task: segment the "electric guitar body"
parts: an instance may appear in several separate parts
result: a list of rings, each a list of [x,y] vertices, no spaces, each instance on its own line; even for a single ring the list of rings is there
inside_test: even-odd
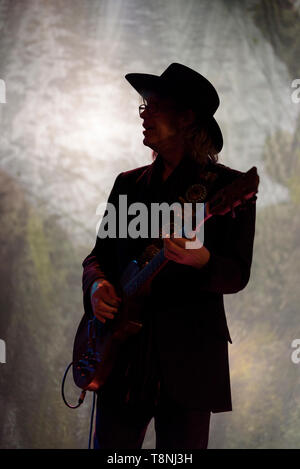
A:
[[[96,391],[104,384],[110,373],[116,360],[121,347],[131,336],[139,332],[142,326],[141,322],[134,318],[134,316],[138,317],[142,301],[134,298],[129,299],[124,295],[122,301],[120,310],[113,322],[106,321],[104,324],[96,318],[89,318],[85,313],[80,323],[75,337],[73,353],[73,377],[76,385],[80,388],[85,390]]]

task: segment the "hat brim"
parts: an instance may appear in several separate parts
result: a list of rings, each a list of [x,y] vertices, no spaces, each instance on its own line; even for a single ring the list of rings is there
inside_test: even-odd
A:
[[[173,96],[172,89],[162,80],[160,76],[148,74],[136,73],[131,73],[124,76],[131,85],[143,98],[147,99],[152,96],[157,95],[169,96]],[[218,154],[222,150],[223,146],[223,138],[221,130],[217,122],[213,116],[206,118],[206,124],[211,137],[213,140],[215,148]]]
[[[124,76],[127,80],[140,95],[146,99],[153,95],[160,94],[165,94],[171,91],[167,89],[166,85],[160,76],[148,74],[136,73],[131,73]]]
[[[207,120],[208,131],[212,139],[217,153],[218,153],[222,150],[223,146],[223,138],[221,130],[217,122],[214,117],[212,117]]]

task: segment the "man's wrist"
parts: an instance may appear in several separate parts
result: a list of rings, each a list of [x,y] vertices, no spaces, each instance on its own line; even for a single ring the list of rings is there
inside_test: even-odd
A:
[[[100,279],[95,280],[92,285],[91,288],[90,293],[90,297],[92,300],[92,297],[95,292],[98,288],[101,283],[102,283],[103,279],[99,278]]]

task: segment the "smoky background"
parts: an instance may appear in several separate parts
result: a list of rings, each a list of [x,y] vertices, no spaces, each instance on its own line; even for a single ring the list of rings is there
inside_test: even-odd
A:
[[[233,342],[230,353],[233,412],[212,415],[209,448],[297,448],[300,444],[300,367],[291,361],[292,340],[300,337],[299,309],[300,147],[300,104],[291,100],[293,80],[300,78],[300,1],[150,0],[0,0],[0,78],[5,95],[0,102],[0,208],[1,218],[0,241],[0,337],[6,344],[6,363],[0,363],[0,447],[6,448],[87,448],[91,398],[90,394],[78,411],[72,411],[64,406],[59,392],[64,369],[71,360],[74,335],[83,312],[81,285],[82,262],[94,246],[99,218],[96,207],[106,201],[115,178],[121,172],[152,162],[151,150],[143,146],[141,121],[138,114],[139,97],[123,78],[126,73],[137,72],[160,74],[171,62],[181,62],[199,71],[213,83],[220,96],[221,104],[215,115],[224,135],[224,148],[219,156],[220,163],[245,171],[255,165],[260,176],[255,242],[251,279],[246,289],[235,295],[225,295],[227,316]],[[79,394],[69,378],[66,384],[66,393],[70,401],[76,402]],[[155,436],[151,424],[143,447],[153,449]]]

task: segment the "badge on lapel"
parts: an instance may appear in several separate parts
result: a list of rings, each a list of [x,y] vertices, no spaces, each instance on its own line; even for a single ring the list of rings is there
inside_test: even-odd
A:
[[[185,196],[186,201],[192,203],[198,203],[202,202],[206,199],[207,195],[207,189],[205,185],[201,184],[194,184],[187,189]]]

